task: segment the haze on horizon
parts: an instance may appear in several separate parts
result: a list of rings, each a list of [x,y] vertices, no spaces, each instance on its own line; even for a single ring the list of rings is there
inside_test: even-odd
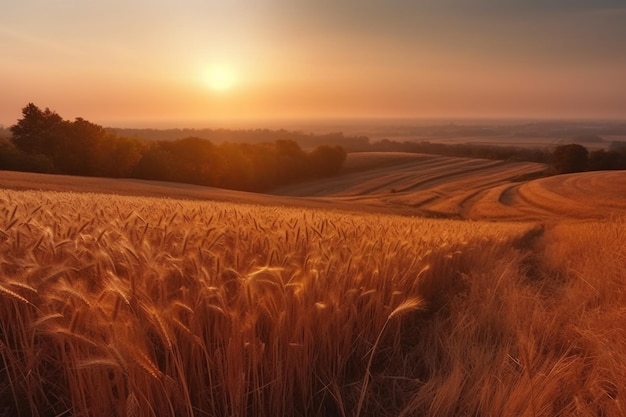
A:
[[[383,117],[388,118],[575,118],[626,119],[626,4],[621,0],[388,0],[300,1],[278,0],[182,1],[24,0],[5,3],[0,19],[0,92],[0,124],[11,126],[20,116],[21,108],[29,102],[55,110],[65,118],[82,117],[99,124],[113,126],[195,126],[241,120]]]

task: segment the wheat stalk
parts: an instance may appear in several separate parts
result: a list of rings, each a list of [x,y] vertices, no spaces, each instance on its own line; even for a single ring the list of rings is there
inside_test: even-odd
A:
[[[380,331],[372,348],[366,368],[359,397],[355,414],[355,417],[359,417],[360,415],[365,398],[370,377],[370,371],[373,359],[375,353],[383,333],[390,320],[401,316],[411,311],[423,308],[425,304],[423,299],[417,298],[410,298],[399,304],[388,316]]]

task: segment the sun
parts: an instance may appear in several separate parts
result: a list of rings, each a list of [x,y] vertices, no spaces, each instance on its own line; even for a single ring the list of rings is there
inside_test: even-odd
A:
[[[206,76],[205,82],[209,88],[215,91],[226,91],[232,89],[237,83],[237,77],[235,71],[231,68],[224,66],[217,66],[212,68],[207,71]]]

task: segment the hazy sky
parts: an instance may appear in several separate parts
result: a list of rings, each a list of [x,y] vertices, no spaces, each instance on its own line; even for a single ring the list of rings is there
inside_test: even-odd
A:
[[[8,0],[3,2],[0,18],[0,124],[12,125],[28,102],[51,108],[69,120],[79,116],[98,124],[121,126],[209,126],[239,119],[260,119],[372,117],[451,117],[626,118],[626,1],[592,0],[182,0]]]

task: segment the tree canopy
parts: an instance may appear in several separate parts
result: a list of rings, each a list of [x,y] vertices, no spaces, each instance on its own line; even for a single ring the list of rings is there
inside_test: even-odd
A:
[[[553,165],[557,172],[558,173],[571,173],[584,171],[587,167],[589,152],[584,146],[577,144],[569,144],[567,145],[563,145],[556,147],[553,153]]]
[[[19,119],[17,124],[12,126],[10,130],[12,134],[12,141],[18,149],[29,154],[39,154],[51,156],[54,143],[57,142],[61,135],[62,126],[64,123],[63,119],[56,113],[47,108],[43,111],[32,103],[30,103],[22,109],[22,119]]]
[[[72,121],[65,120],[55,112],[47,108],[42,110],[30,102],[22,111],[22,118],[10,128],[12,135],[11,141],[0,148],[0,169],[15,169],[28,170],[34,166],[41,167],[36,171],[49,171],[66,174],[92,176],[125,177],[181,182],[252,191],[264,191],[279,185],[301,180],[332,175],[339,172],[346,157],[345,151],[339,146],[319,146],[308,154],[294,140],[279,138],[285,135],[280,132],[275,142],[247,143],[222,143],[217,145],[208,140],[195,137],[189,137],[177,140],[148,141],[120,136],[80,117]],[[264,138],[269,134],[263,131]]]

